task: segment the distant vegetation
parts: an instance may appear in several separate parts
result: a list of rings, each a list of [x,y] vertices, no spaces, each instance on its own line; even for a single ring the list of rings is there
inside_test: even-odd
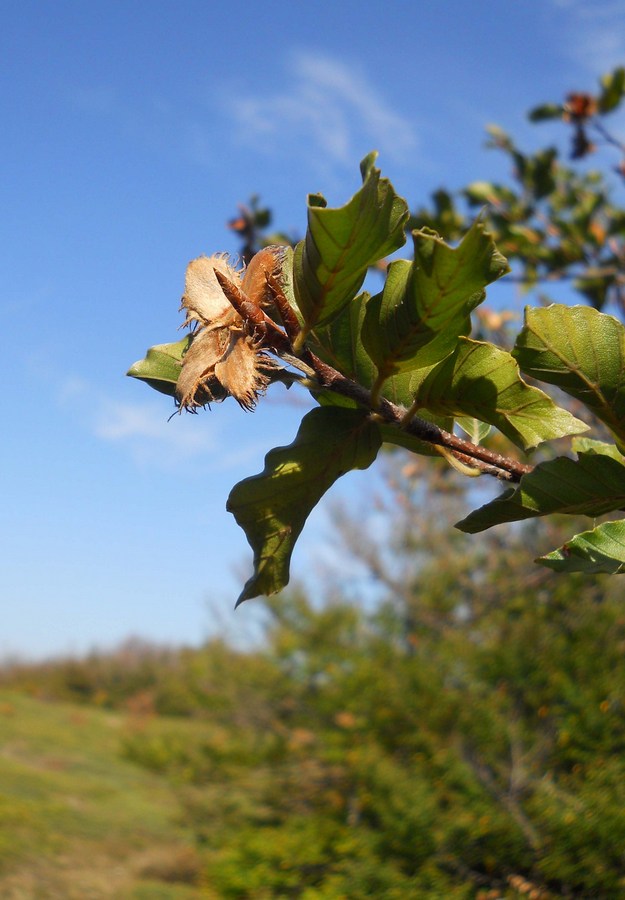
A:
[[[60,700],[123,714],[116,751],[119,764],[131,762],[173,790],[178,806],[176,817],[193,842],[195,887],[211,898],[383,898],[625,897],[625,667],[625,611],[616,582],[538,570],[527,578],[524,529],[517,527],[469,552],[465,537],[443,525],[420,526],[414,512],[442,494],[450,512],[464,505],[452,472],[431,485],[424,470],[409,467],[393,486],[404,499],[402,517],[392,514],[393,532],[385,558],[360,523],[343,516],[341,528],[347,551],[378,586],[379,604],[367,613],[333,589],[321,604],[301,590],[267,603],[266,642],[261,650],[239,651],[216,639],[199,649],[169,650],[131,642],[116,653],[40,665],[7,667],[2,674],[3,689],[45,699],[53,710]],[[545,543],[558,536],[551,525]]]

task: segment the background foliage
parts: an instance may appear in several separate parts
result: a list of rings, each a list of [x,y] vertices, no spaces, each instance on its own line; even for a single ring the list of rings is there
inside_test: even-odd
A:
[[[178,652],[131,644],[117,653],[37,667],[17,666],[3,672],[4,685],[50,701],[60,699],[124,711],[126,722],[120,749],[122,756],[170,782],[177,797],[184,827],[194,835],[199,859],[194,878],[208,897],[495,897],[620,896],[625,890],[624,840],[625,618],[617,582],[538,569],[527,577],[525,526],[513,526],[502,536],[489,536],[469,552],[460,532],[450,533],[444,518],[424,526],[417,511],[441,499],[447,513],[461,513],[465,502],[451,472],[429,477],[427,465],[393,472],[391,486],[401,500],[399,517],[394,496],[376,515],[375,536],[385,521],[390,533],[388,547],[363,536],[362,519],[337,511],[346,556],[369,578],[377,600],[367,612],[334,587],[321,599],[301,589],[267,602],[264,640],[258,650],[236,651],[222,642]],[[548,545],[559,526],[540,524],[540,541]]]

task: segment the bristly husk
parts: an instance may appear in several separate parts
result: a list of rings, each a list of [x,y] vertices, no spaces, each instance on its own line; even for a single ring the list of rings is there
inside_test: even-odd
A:
[[[182,361],[182,369],[176,385],[176,398],[180,409],[194,410],[199,407],[233,396],[244,409],[253,410],[260,393],[264,392],[271,380],[271,374],[280,368],[279,364],[264,353],[245,330],[245,323],[231,305],[215,275],[215,270],[234,284],[257,306],[266,307],[270,305],[272,295],[267,283],[268,277],[279,278],[283,249],[276,247],[260,251],[250,262],[243,274],[229,264],[225,255],[203,256],[191,261],[187,267],[182,307],[186,312],[185,325],[196,326],[192,342]]]
[[[227,324],[232,312],[231,306],[224,294],[215,276],[215,268],[230,280],[236,283],[240,282],[240,273],[228,264],[225,254],[217,254],[210,257],[202,256],[191,261],[187,267],[185,279],[185,292],[182,298],[181,308],[187,310],[184,325],[198,324],[205,325],[209,324],[222,325]]]
[[[192,342],[183,359],[181,372],[176,384],[176,399],[180,408],[190,410],[215,402],[219,402],[226,398],[227,392],[215,376],[214,369],[224,351],[227,340],[227,329],[205,329],[194,333]]]

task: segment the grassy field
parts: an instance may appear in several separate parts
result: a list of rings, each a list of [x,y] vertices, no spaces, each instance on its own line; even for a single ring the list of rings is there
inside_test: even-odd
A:
[[[120,738],[128,724],[122,715],[66,704],[48,703],[15,693],[0,690],[0,896],[5,900],[34,900],[52,898],[63,900],[95,900],[113,898],[133,900],[191,900],[202,895],[198,884],[199,864],[190,836],[179,823],[179,804],[165,781],[123,759],[120,753]]]

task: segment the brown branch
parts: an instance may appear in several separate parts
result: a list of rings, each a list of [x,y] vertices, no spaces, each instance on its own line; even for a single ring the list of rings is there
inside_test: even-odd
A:
[[[606,142],[615,147],[623,154],[625,154],[625,144],[611,134],[599,120],[598,118],[594,117],[591,121],[591,125],[603,138]]]
[[[385,423],[396,426],[422,441],[448,449],[462,462],[469,465],[483,473],[511,482],[517,482],[534,467],[494,452],[448,432],[434,424],[416,416],[405,422],[405,409],[383,398],[376,403],[368,389],[346,377],[307,349],[303,350],[296,359],[289,336],[256,304],[238,287],[218,271],[214,270],[217,279],[227,298],[259,345],[294,363],[301,361],[305,370],[313,372],[319,389],[327,389],[353,400],[361,407],[367,408],[383,419]],[[289,321],[289,330],[296,330]]]
[[[447,448],[458,454],[463,462],[467,462],[486,473],[507,481],[518,482],[522,476],[530,472],[533,467],[489,450],[459,437],[440,428],[435,424],[415,416],[403,427],[406,432],[423,441]],[[377,413],[389,424],[402,426],[406,410],[382,398],[376,408],[372,403],[371,392],[362,386],[348,379],[307,350],[302,356],[316,373],[321,386],[354,400],[360,405],[370,408]]]

